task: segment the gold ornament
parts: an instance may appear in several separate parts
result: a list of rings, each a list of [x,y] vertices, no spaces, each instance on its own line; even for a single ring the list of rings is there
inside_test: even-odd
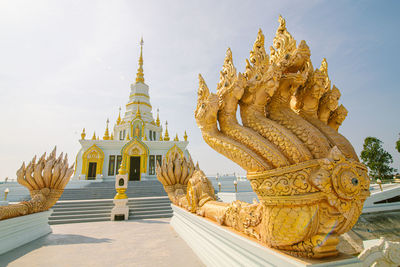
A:
[[[86,136],[85,129],[84,127],[83,130],[81,134],[81,139],[84,140]]]
[[[106,128],[103,138],[103,140],[110,140],[108,125],[109,123],[109,119],[107,119],[106,124]]]
[[[31,200],[0,207],[0,220],[31,214],[48,210],[56,203],[61,196],[74,171],[74,164],[70,167],[68,167],[67,153],[63,158],[63,153],[60,154],[58,158],[56,158],[56,147],[46,159],[46,153],[45,152],[36,163],[36,155],[26,167],[24,162],[21,167],[17,172],[17,179],[18,183],[26,187],[30,192]]]
[[[170,139],[168,131],[168,123],[166,120],[166,128],[164,138],[163,140],[166,141],[170,141]]]

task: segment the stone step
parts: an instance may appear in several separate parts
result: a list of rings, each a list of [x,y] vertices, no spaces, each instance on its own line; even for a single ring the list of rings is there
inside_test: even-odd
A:
[[[170,214],[165,214],[149,215],[130,215],[128,218],[128,220],[133,220],[150,219],[165,218],[169,218],[173,216],[173,215],[172,211]]]
[[[111,212],[111,208],[107,209],[94,210],[80,209],[67,210],[57,211],[53,211],[53,213],[51,215],[52,217],[68,215],[88,214],[100,214],[107,213]]]
[[[73,219],[63,220],[65,219],[57,220],[49,220],[49,224],[51,225],[60,224],[79,223],[91,222],[108,221],[110,220],[110,216],[104,216],[106,217],[90,218],[77,219]]]
[[[73,203],[57,204],[52,207],[55,209],[59,208],[74,207],[90,207],[107,206],[112,206],[114,205],[112,201],[108,201],[110,202],[104,202],[98,203],[92,202],[94,203],[87,203],[83,202],[77,203]]]
[[[139,211],[137,212],[143,211],[157,209],[171,209],[171,205],[169,204],[167,205],[162,205],[151,207],[142,207],[144,206],[135,207],[129,206],[130,210],[135,211]]]
[[[159,210],[149,211],[145,211],[137,212],[129,211],[129,215],[137,216],[148,215],[159,215],[170,214],[172,213],[172,209],[168,209],[166,210]]]
[[[104,217],[108,216],[109,219],[111,215],[111,211],[108,211],[108,212],[93,214],[79,214],[61,215],[53,215],[53,214],[49,217],[49,221],[56,220],[67,220],[80,219],[93,218],[97,218]]]

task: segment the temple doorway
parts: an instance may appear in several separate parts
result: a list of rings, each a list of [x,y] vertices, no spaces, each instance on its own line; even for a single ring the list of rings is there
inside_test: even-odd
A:
[[[140,179],[140,156],[132,156],[130,157],[129,180],[132,181],[139,181]]]
[[[95,179],[96,175],[97,163],[95,162],[89,162],[88,171],[88,175],[87,179],[90,180],[91,180]]]

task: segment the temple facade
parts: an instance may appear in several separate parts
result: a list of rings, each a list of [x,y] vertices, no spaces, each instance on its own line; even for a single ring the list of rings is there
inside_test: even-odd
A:
[[[188,144],[186,130],[184,134],[183,141],[179,140],[177,135],[171,141],[168,132],[168,123],[165,124],[165,130],[163,136],[163,128],[160,122],[158,109],[156,121],[153,116],[152,107],[150,102],[149,87],[144,81],[143,64],[143,40],[141,40],[140,47],[139,67],[137,73],[135,82],[131,84],[129,99],[126,105],[126,110],[121,119],[121,109],[120,109],[118,118],[110,134],[108,118],[105,132],[102,138],[98,136],[94,133],[92,139],[86,139],[86,132],[83,128],[80,141],[81,147],[76,157],[74,179],[79,180],[91,179],[114,180],[116,175],[120,169],[124,172],[128,174],[129,180],[145,180],[156,179],[156,164],[157,160],[161,164],[164,157],[168,158],[172,151],[177,150],[183,156],[188,156],[187,146]]]

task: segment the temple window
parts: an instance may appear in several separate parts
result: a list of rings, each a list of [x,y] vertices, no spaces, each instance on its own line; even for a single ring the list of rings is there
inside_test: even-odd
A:
[[[153,140],[157,141],[155,140],[157,140],[156,137],[156,133],[157,132],[153,131]]]
[[[149,175],[154,175],[155,173],[155,157],[154,155],[150,155],[149,158]]]
[[[109,157],[109,161],[108,176],[112,176],[114,175],[115,165],[115,155],[110,155]]]
[[[162,165],[162,155],[157,155],[156,158],[157,161],[160,166]]]
[[[149,138],[151,142],[153,140],[152,136],[153,138],[152,133],[152,132],[153,131],[149,130]]]

